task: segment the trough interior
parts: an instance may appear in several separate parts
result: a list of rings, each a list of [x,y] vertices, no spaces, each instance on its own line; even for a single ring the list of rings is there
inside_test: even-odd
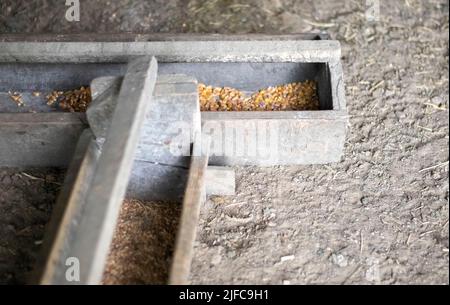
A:
[[[196,77],[199,82],[209,85],[222,87],[226,86],[235,88],[240,90],[253,92],[263,88],[301,81],[314,80],[318,83],[318,92],[320,104],[320,110],[333,110],[332,102],[329,69],[327,63],[261,62],[263,63],[225,62],[179,63],[167,63],[161,62],[159,66],[159,74],[184,74]],[[69,90],[84,86],[88,86],[94,78],[102,76],[120,76],[125,74],[126,68],[126,63],[90,63],[74,64],[70,63],[58,64],[36,63],[14,63],[10,64],[0,64],[0,112],[29,112],[31,106],[33,111],[40,112],[56,111],[45,104],[45,93],[38,97],[31,96],[32,91],[40,91],[44,93],[54,90]],[[16,91],[21,93],[26,107],[17,107],[8,96],[8,91]]]

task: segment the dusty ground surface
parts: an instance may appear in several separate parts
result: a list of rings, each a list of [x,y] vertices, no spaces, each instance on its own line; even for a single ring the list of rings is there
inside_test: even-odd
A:
[[[38,254],[45,230],[45,226],[50,218],[51,212],[61,185],[63,181],[64,171],[55,169],[44,170],[40,169],[0,169],[0,275],[0,284],[21,284],[26,282]]]
[[[284,33],[327,30],[332,38],[341,41],[350,122],[347,142],[341,164],[237,169],[237,195],[232,198],[213,198],[203,207],[192,273],[192,283],[253,283],[404,284],[408,283],[449,284],[448,175],[448,1],[441,0],[427,1],[381,1],[380,13],[372,19],[373,14],[366,15],[365,1],[332,2],[323,0],[305,1],[282,0],[144,1],[82,1],[81,22],[69,24],[64,19],[63,1],[15,1],[5,0],[0,3],[0,32],[86,32],[102,31],[258,33]],[[24,196],[24,189],[7,192],[9,182],[3,181],[15,172],[2,170],[0,176],[1,211],[9,211],[16,206],[33,207],[39,202],[48,202],[39,180],[29,187],[36,196]],[[0,213],[1,230],[5,230],[13,217],[22,218],[24,213]],[[17,256],[1,254],[0,262],[6,266],[14,265]],[[20,228],[10,227],[8,234],[15,236],[19,229],[33,223],[31,215]],[[19,268],[14,277],[21,278],[23,270]]]
[[[177,203],[155,202],[143,202],[135,200],[126,200],[123,205],[108,259],[103,281],[104,284],[111,285],[143,284],[160,285],[167,283],[176,235],[178,227],[178,222],[181,211],[181,205]]]

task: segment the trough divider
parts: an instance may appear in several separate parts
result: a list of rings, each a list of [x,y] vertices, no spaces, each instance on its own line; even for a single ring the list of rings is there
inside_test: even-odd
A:
[[[211,139],[208,135],[197,136],[194,146],[186,189],[183,201],[182,213],[179,225],[169,279],[169,285],[185,285],[189,283],[189,275],[194,251],[193,246],[195,241],[198,224],[201,205],[206,201],[206,195],[205,180],[208,163]]]

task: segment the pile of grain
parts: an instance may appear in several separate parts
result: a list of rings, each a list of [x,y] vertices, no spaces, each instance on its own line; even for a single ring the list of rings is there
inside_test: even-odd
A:
[[[203,84],[198,85],[199,98],[201,111],[278,111],[289,110],[293,111],[310,110],[319,110],[319,101],[317,93],[317,82],[308,80],[303,82],[299,82],[262,89],[250,96],[246,96],[245,92],[229,87],[214,87]],[[89,87],[82,87],[78,89],[64,92],[60,91],[54,91],[47,96],[48,105],[55,105],[64,110],[72,112],[85,112],[91,101],[91,92]]]
[[[74,90],[64,91],[54,91],[47,96],[47,105],[51,106],[56,104],[60,109],[71,112],[86,112],[87,109],[92,100],[91,96],[91,92],[89,87],[83,87]]]
[[[313,81],[306,81],[262,89],[247,98],[244,93],[236,89],[227,87],[214,87],[201,84],[198,87],[201,111],[271,111],[294,110],[319,110],[319,102],[317,94],[317,84]]]
[[[168,279],[179,219],[181,212],[181,205],[176,203],[158,202],[144,202],[136,200],[124,200],[109,255],[106,268],[103,279],[103,283],[108,285],[159,284],[166,284]]]

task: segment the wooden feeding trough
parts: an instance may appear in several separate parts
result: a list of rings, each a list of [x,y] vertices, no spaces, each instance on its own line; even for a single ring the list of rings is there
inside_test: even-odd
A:
[[[212,135],[211,165],[250,165],[313,164],[335,162],[341,159],[348,117],[345,100],[339,43],[317,35],[267,36],[229,37],[207,35],[190,37],[180,36],[118,36],[116,41],[111,41],[111,37],[96,37],[103,42],[90,41],[85,37],[60,37],[51,42],[22,42],[6,37],[0,47],[0,56],[2,79],[0,91],[24,91],[24,106],[18,111],[49,111],[42,102],[30,107],[36,99],[28,99],[33,90],[71,89],[88,85],[94,78],[104,76],[123,76],[126,67],[125,63],[131,58],[142,55],[154,55],[159,61],[159,75],[184,74],[201,83],[219,87],[228,86],[251,93],[262,88],[300,81],[311,80],[316,81],[320,106],[318,111],[238,112],[204,112],[201,117],[202,131]],[[64,120],[68,130],[64,133],[74,137],[54,147],[64,147],[65,153],[61,151],[46,151],[41,143],[34,143],[35,159],[41,158],[41,151],[59,159],[60,164],[67,163],[74,148],[73,139],[81,132],[80,120],[76,114],[60,115],[46,117],[52,122]],[[0,159],[4,164],[22,162],[33,166],[33,160],[28,160],[19,154],[7,155],[1,154]],[[3,93],[2,111],[7,111],[17,112],[15,105],[3,100],[10,98]],[[15,142],[24,140],[14,136]],[[20,116],[15,116],[15,120],[20,120]]]
[[[199,208],[205,194],[232,194],[234,190],[234,175],[231,169],[211,166],[305,164],[335,162],[341,158],[346,133],[347,115],[344,94],[339,43],[323,36],[306,34],[286,36],[134,36],[127,35],[87,37],[81,36],[35,37],[5,36],[0,44],[0,166],[70,167],[50,228],[45,259],[41,263],[39,282],[49,284],[67,283],[65,260],[69,257],[79,257],[81,269],[80,283],[97,284],[100,280],[123,196],[146,200],[183,200],[183,211],[172,268],[170,283],[186,283]],[[220,87],[231,87],[247,92],[254,92],[261,88],[303,81],[316,81],[319,109],[312,111],[261,111],[199,112],[198,82]],[[63,112],[46,103],[44,95],[34,93],[71,89],[90,85],[93,101],[86,113]]]

